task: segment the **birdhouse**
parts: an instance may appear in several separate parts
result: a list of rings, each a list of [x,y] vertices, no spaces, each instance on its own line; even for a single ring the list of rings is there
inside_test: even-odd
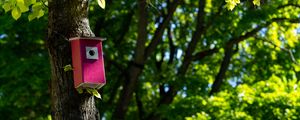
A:
[[[94,37],[90,38],[86,37],[77,37],[73,38],[70,38],[72,51],[72,64],[73,68],[74,84],[75,88],[94,88],[98,89],[102,87],[106,82],[105,74],[104,63],[102,48],[102,44],[103,38],[98,38]]]

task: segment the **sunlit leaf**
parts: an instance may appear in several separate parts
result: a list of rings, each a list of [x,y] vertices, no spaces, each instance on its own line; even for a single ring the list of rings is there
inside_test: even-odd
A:
[[[21,16],[21,12],[19,8],[17,7],[15,7],[12,11],[11,13],[13,18],[16,20],[20,18]]]
[[[43,16],[44,14],[44,10],[40,10],[38,15],[37,18],[39,18]]]
[[[74,70],[73,69],[71,65],[69,64],[65,66],[63,67],[65,68],[63,68],[65,72],[70,71]]]
[[[100,94],[99,93],[95,88],[93,91],[94,92],[92,92],[94,96],[100,99],[102,99]]]
[[[101,96],[97,90],[98,89],[87,88],[87,92],[90,94],[91,94],[96,97],[100,99],[101,99]]]
[[[260,0],[253,0],[253,4],[259,6],[260,6]]]
[[[21,12],[25,12],[29,10],[29,7],[28,9],[29,6],[26,6],[24,0],[17,0],[16,3],[17,7],[19,7],[21,11]]]
[[[233,10],[236,5],[240,3],[240,0],[225,0],[227,9],[232,10]]]
[[[105,0],[97,0],[99,6],[103,9],[105,9]]]
[[[28,16],[28,20],[31,21],[36,17],[32,14],[29,14]]]
[[[12,9],[11,4],[8,2],[7,2],[2,5],[2,6],[5,11],[6,12],[7,12]]]

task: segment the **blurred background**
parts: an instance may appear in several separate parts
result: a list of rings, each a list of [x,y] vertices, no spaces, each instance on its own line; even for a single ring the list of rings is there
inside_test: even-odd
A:
[[[90,25],[96,36],[108,38],[103,45],[107,83],[100,91],[103,98],[96,101],[102,120],[113,119],[116,109],[120,108],[118,103],[123,100],[121,91],[127,88],[130,67],[134,66],[142,70],[134,86],[133,96],[129,98],[128,109],[125,114],[125,119],[188,119],[265,119],[300,119],[300,91],[299,87],[300,73],[300,44],[299,40],[300,26],[300,0],[181,0],[146,0],[146,15],[139,14],[138,2],[134,0],[121,0],[117,1],[107,0],[106,10],[101,9],[94,0],[90,2],[89,15]],[[47,37],[47,1],[38,1],[40,14],[30,18],[35,8],[35,4],[30,4],[28,12],[23,12],[18,20],[14,19],[10,11],[6,12],[5,1],[0,1],[1,8],[0,13],[0,119],[13,120],[18,119],[22,120],[31,119],[51,119],[51,113],[50,96],[48,88],[51,73],[49,59],[45,41]],[[138,36],[143,33],[139,31],[138,24],[141,16],[146,20],[146,30],[144,34],[146,47],[157,39],[158,43],[142,63],[136,63]]]

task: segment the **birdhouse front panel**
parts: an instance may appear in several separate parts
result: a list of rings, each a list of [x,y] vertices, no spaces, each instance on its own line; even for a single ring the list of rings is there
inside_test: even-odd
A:
[[[99,89],[100,88],[104,85],[106,81],[105,76],[104,62],[102,50],[102,38],[82,38],[76,37],[78,38],[71,38],[72,56],[73,69],[74,77],[74,82],[75,88],[95,88]]]

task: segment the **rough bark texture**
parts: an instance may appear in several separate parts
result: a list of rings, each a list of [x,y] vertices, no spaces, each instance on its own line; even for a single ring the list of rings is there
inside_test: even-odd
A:
[[[72,71],[66,72],[63,69],[64,66],[72,63],[71,56],[71,51],[70,44],[67,40],[71,37],[77,37],[79,36],[90,37],[94,36],[93,32],[90,30],[88,18],[88,0],[49,0],[49,15],[48,32],[48,36],[47,45],[50,57],[51,65],[51,71],[52,73],[50,86],[51,96],[51,100],[52,118],[55,120],[92,120],[99,119],[99,115],[95,106],[95,102],[94,97],[88,94],[78,94],[73,84],[73,78]]]

